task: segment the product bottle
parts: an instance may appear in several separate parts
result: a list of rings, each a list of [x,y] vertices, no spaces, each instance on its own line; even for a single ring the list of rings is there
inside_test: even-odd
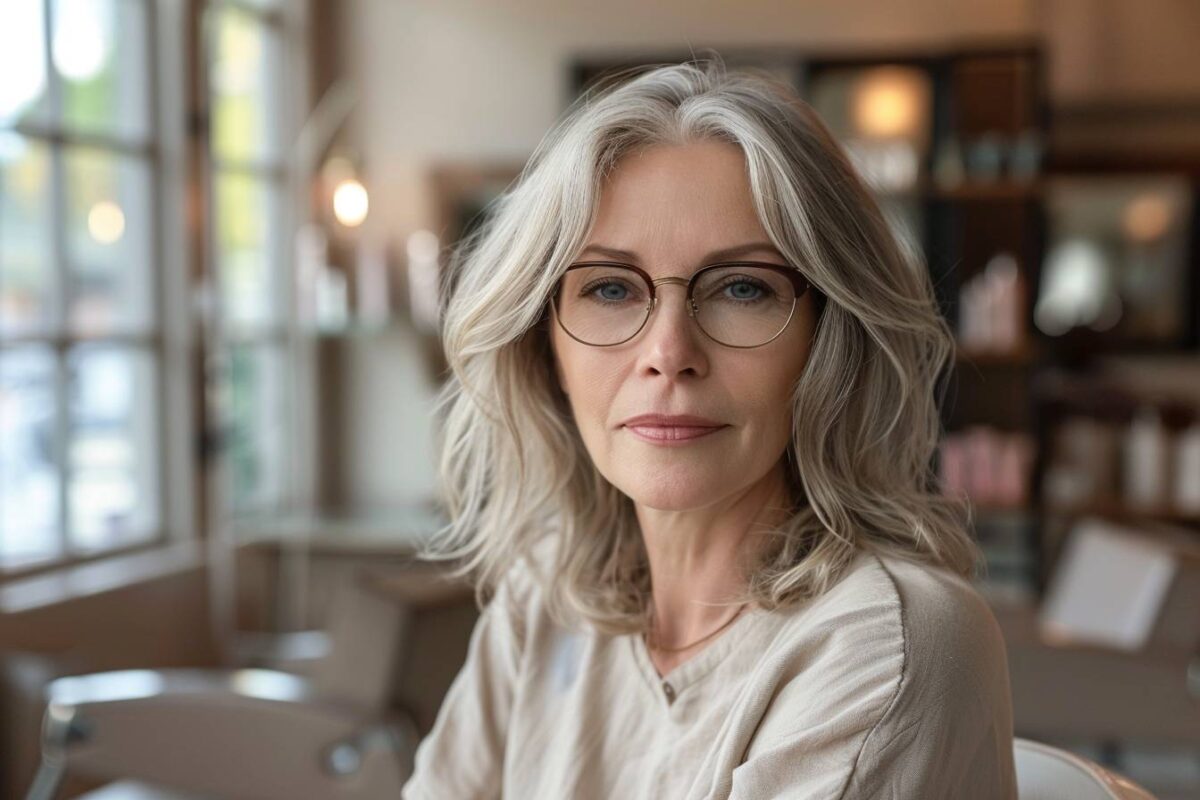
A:
[[[1193,424],[1180,433],[1175,444],[1174,475],[1174,505],[1178,511],[1188,514],[1200,514],[1200,421]]]
[[[1157,409],[1144,406],[1137,411],[1126,436],[1124,467],[1125,500],[1130,507],[1141,509],[1158,509],[1165,505],[1167,485],[1167,439]]]

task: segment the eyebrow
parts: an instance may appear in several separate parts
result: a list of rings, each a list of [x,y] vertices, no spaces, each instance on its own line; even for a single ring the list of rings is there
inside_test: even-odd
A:
[[[738,258],[751,253],[759,252],[772,254],[786,262],[786,258],[770,242],[752,242],[710,252],[702,259],[705,263],[709,263]],[[593,253],[607,257],[637,263],[639,259],[638,255],[631,251],[613,248],[597,244],[591,244],[584,248],[579,255]]]

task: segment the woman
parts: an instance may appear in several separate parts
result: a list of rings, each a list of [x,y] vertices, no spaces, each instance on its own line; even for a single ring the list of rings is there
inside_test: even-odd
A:
[[[993,616],[968,581],[979,556],[954,506],[931,490],[930,460],[939,429],[934,387],[953,347],[924,270],[905,256],[873,200],[818,117],[787,89],[756,73],[730,73],[718,60],[656,69],[578,101],[458,254],[444,319],[444,345],[454,372],[443,399],[443,476],[453,521],[429,556],[455,558],[493,594],[473,632],[467,658],[419,752],[404,798],[1015,798],[1009,687],[1004,644]]]

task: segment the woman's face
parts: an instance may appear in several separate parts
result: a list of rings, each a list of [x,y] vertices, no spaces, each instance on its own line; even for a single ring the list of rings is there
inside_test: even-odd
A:
[[[616,346],[596,347],[577,342],[553,320],[551,337],[556,371],[591,459],[604,477],[640,505],[663,510],[691,510],[714,504],[774,476],[791,435],[791,394],[807,360],[814,324],[812,290],[802,296],[790,321],[778,338],[758,348],[737,349],[709,340],[685,310],[686,287],[668,283],[657,287],[658,303],[648,322],[632,340]],[[738,146],[716,140],[677,146],[655,146],[620,160],[602,189],[596,221],[587,245],[575,260],[619,261],[640,267],[654,279],[670,276],[687,277],[715,261],[740,260],[787,266],[782,256],[773,248],[755,213],[744,158]],[[699,416],[720,426],[707,432],[679,424],[662,427],[625,424],[630,418],[647,414]],[[713,252],[754,244],[764,245],[732,256],[712,257]],[[627,251],[634,257],[593,250],[592,246]]]

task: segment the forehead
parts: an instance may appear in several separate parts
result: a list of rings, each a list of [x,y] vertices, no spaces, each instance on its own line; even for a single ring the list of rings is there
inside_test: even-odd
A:
[[[595,222],[588,241],[641,254],[648,258],[660,258],[669,253],[684,258],[752,241],[769,241],[756,213],[742,149],[728,142],[711,140],[680,145],[658,145],[627,155],[618,162],[601,187]]]

